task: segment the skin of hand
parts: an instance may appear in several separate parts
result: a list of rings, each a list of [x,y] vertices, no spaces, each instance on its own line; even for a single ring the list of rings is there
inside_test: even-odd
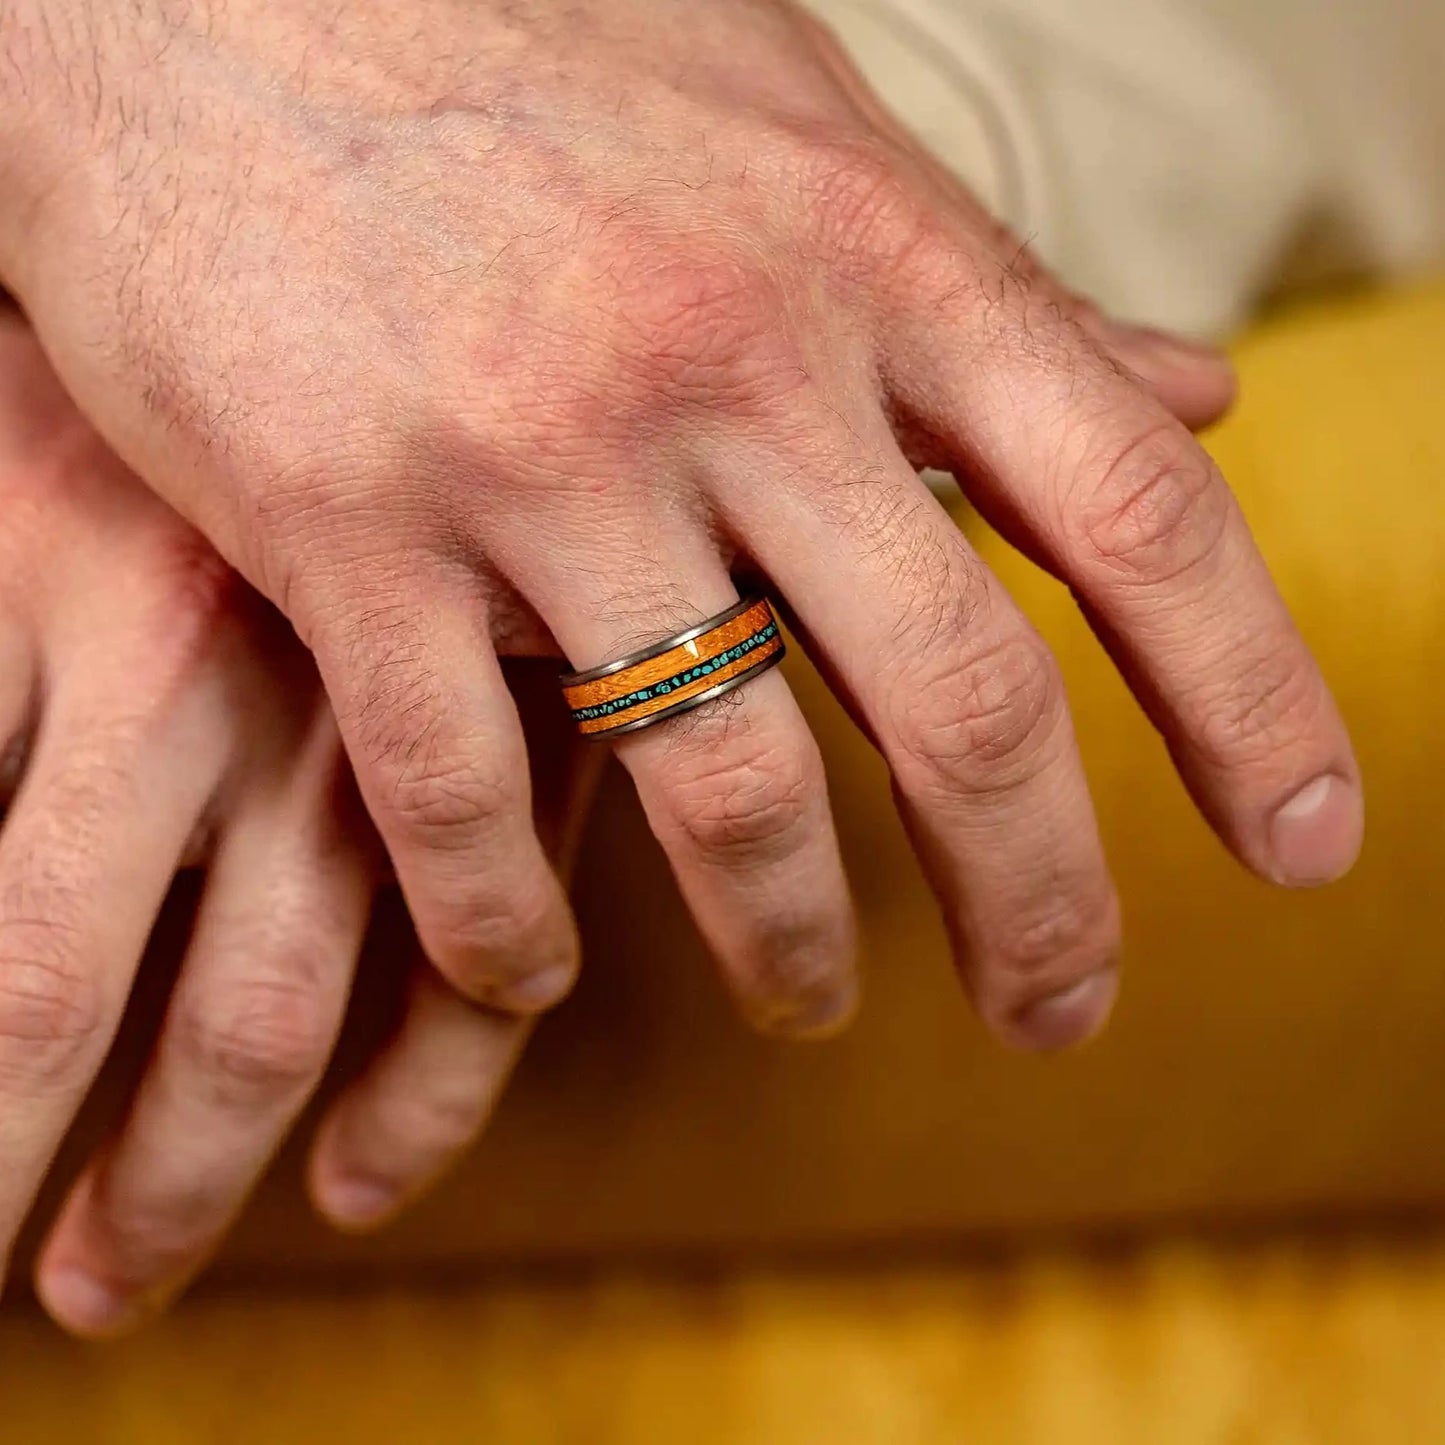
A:
[[[1228,404],[1228,367],[1103,320],[1037,266],[883,114],[827,33],[784,0],[427,0],[403,6],[237,0],[12,0],[0,22],[0,176],[13,200],[0,224],[0,277],[22,300],[71,393],[118,452],[288,618],[316,657],[366,804],[390,853],[429,959],[465,995],[502,1010],[540,1011],[566,993],[578,966],[574,924],[532,825],[521,729],[497,657],[557,650],[583,669],[717,613],[761,577],[884,756],[980,1014],[1005,1038],[1032,1048],[1073,1043],[1101,1025],[1114,996],[1119,917],[1055,660],[917,476],[920,464],[952,469],[985,517],[1071,586],[1169,745],[1185,785],[1227,845],[1257,873],[1284,885],[1317,885],[1349,869],[1362,839],[1362,787],[1342,721],[1258,554],[1234,497],[1188,429]],[[855,1006],[854,928],[818,749],[779,671],[686,720],[634,735],[617,747],[698,922],[748,1013],[764,1027],[803,1035],[837,1028]]]
[[[209,874],[193,934],[145,1074],[112,1140],[75,1183],[39,1258],[37,1291],[58,1321],[80,1334],[107,1335],[138,1325],[165,1305],[208,1258],[321,1077],[342,1019],[378,876],[379,854],[311,663],[286,626],[187,524],[146,490],[79,417],[19,314],[0,309],[0,874],[0,1263],[9,1253],[46,1168],[108,1050],[156,914],[182,862],[203,858]],[[310,1162],[313,1195],[341,1226],[381,1223],[433,1180],[478,1133],[524,1041],[530,1021],[491,1013],[464,1000],[419,961],[395,1033],[324,1116]],[[550,762],[537,820],[554,858],[571,856],[580,776],[561,761],[575,744],[548,677],[552,740],[540,726],[531,736]]]

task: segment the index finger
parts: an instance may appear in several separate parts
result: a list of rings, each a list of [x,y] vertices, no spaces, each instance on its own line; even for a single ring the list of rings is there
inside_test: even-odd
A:
[[[1071,587],[1166,742],[1197,804],[1234,852],[1255,871],[1277,883],[1306,887],[1333,880],[1350,869],[1362,844],[1363,804],[1358,769],[1342,719],[1314,660],[1285,607],[1232,492],[1203,448],[1135,379],[1105,358],[1057,300],[982,260],[955,304],[906,319],[893,341],[891,379],[901,409],[941,443],[984,516]]]

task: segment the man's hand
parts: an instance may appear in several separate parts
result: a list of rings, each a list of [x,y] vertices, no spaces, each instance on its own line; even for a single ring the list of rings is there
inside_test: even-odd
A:
[[[287,630],[192,529],[130,476],[79,417],[18,314],[0,309],[0,1285],[18,1227],[113,1038],[153,921],[184,858],[208,867],[201,908],[147,1066],[110,1142],[75,1183],[39,1259],[38,1289],[57,1320],[81,1334],[107,1334],[138,1324],[162,1307],[206,1260],[322,1076],[349,995],[379,862],[310,661]],[[311,1155],[312,1193],[339,1225],[379,1224],[430,1183],[479,1132],[527,1035],[527,1021],[480,1011],[419,965],[389,1039],[330,1107]],[[566,717],[549,685],[550,710],[529,708],[529,739],[546,774],[538,819],[553,857],[567,858],[585,780],[567,761],[581,744],[556,732]]]
[[[322,2],[17,0],[0,23],[11,102],[0,166],[18,199],[0,236],[0,264],[76,397],[122,453],[289,616],[317,656],[368,806],[389,847],[430,957],[466,994],[508,1010],[537,1011],[564,993],[577,967],[573,924],[530,822],[523,738],[496,657],[554,646],[584,668],[722,610],[741,571],[764,573],[888,762],[983,1016],[1022,1045],[1063,1045],[1098,1027],[1111,999],[1119,920],[1057,671],[1047,650],[917,477],[915,463],[951,467],[986,516],[1072,586],[1166,738],[1199,807],[1247,865],[1281,884],[1319,884],[1349,868],[1363,826],[1359,780],[1344,729],[1223,481],[1167,403],[1195,421],[1224,403],[1227,372],[1175,361],[1081,308],[889,124],[823,33],[783,0],[538,0],[350,6]],[[752,1016],[794,1033],[833,1028],[853,1007],[853,930],[818,751],[780,674],[771,673],[711,712],[640,734],[619,747],[699,923]]]

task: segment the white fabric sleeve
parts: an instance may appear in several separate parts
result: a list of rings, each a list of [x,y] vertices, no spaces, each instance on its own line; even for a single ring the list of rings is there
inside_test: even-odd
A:
[[[1225,333],[1245,319],[1263,295],[1291,284],[1363,269],[1397,271],[1421,265],[1445,248],[1445,3],[1433,0],[993,0],[806,0],[837,31],[883,100],[1069,283],[1124,318],[1203,335]]]

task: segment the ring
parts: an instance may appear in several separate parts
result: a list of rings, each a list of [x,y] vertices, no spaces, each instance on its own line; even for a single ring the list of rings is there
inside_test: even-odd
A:
[[[648,648],[597,668],[564,676],[560,685],[580,734],[595,739],[640,730],[687,711],[732,690],[776,665],[785,656],[785,643],[768,599],[745,599],[712,618]]]

